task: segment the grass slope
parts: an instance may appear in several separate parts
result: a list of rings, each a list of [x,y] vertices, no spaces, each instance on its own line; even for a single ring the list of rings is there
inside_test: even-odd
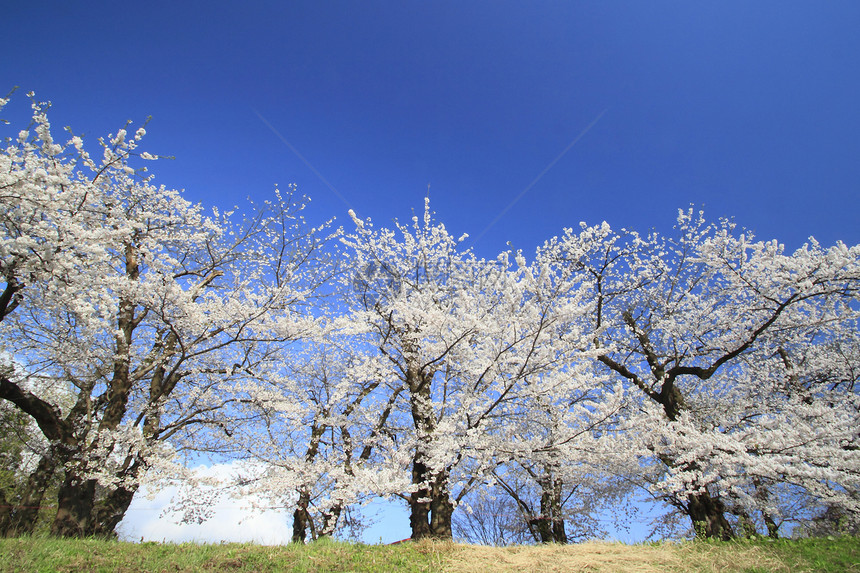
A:
[[[243,544],[206,545],[188,544],[126,543],[95,540],[64,540],[38,538],[0,539],[0,572],[24,571],[65,572],[93,571],[116,572],[146,571],[157,572],[225,571],[238,572],[292,571],[297,572],[466,572],[511,572],[516,571],[678,573],[701,572],[860,572],[860,538],[813,539],[800,541],[707,543],[700,542],[629,545],[614,543],[591,543],[563,546],[524,546],[500,548],[429,542],[400,544],[395,546],[363,545],[326,541],[304,546],[295,545],[272,547]]]

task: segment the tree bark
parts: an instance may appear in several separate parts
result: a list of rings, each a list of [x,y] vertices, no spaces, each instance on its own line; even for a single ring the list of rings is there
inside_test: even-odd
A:
[[[137,490],[137,487],[131,488],[120,487],[111,491],[104,499],[97,502],[95,509],[95,519],[91,535],[104,538],[116,538],[116,526],[122,521],[130,505]]]
[[[448,482],[449,468],[438,470],[427,466],[428,453],[432,447],[432,437],[435,430],[436,422],[431,397],[433,372],[424,370],[413,360],[407,364],[405,381],[410,393],[410,403],[413,423],[419,438],[413,457],[412,468],[412,484],[418,488],[411,493],[408,501],[410,509],[410,524],[412,531],[412,539],[433,538],[443,540],[453,540],[452,516],[454,508],[449,496]]]
[[[12,505],[5,508],[5,519],[0,519],[0,535],[10,537],[33,534],[36,525],[40,509],[51,480],[55,472],[55,462],[50,452],[42,456],[35,470],[29,475],[22,494],[17,504],[10,504],[8,500],[3,502],[3,506]]]
[[[550,492],[548,508],[551,523],[552,535],[552,542],[562,544],[567,544],[568,540],[566,532],[561,497],[561,484],[560,480],[554,480]]]
[[[325,537],[330,537],[335,532],[340,516],[342,513],[343,507],[341,504],[337,504],[327,511],[322,512],[322,524],[320,529],[318,538]]]
[[[0,491],[0,536],[7,537],[9,532],[12,512],[12,507],[6,498],[5,493],[1,488]]]
[[[561,481],[548,476],[538,481],[541,488],[540,515],[529,520],[530,529],[540,543],[551,543],[568,544],[561,500],[562,485]]]
[[[538,541],[541,543],[550,543],[552,540],[552,529],[550,525],[550,520],[546,517],[542,515],[529,520],[530,529],[532,530],[533,534],[537,533]]]
[[[772,517],[768,512],[763,510],[762,513],[763,519],[767,529],[768,533],[768,537],[772,539],[779,539],[778,526],[775,521]]]
[[[760,501],[762,509],[761,510],[762,517],[769,537],[773,539],[779,539],[778,529],[779,527],[770,513],[765,509],[769,496],[769,492],[767,487],[760,478],[754,478],[753,482],[756,498]],[[784,357],[786,361],[788,359]],[[783,352],[780,348],[781,353]]]
[[[408,501],[410,509],[410,523],[412,534],[411,539],[432,538],[442,540],[453,540],[452,518],[454,509],[448,490],[448,469],[433,475],[422,461],[414,460],[413,465],[413,483],[420,488],[411,494]]]
[[[449,476],[448,469],[433,476],[433,480],[432,495],[430,505],[431,513],[430,528],[432,535],[435,539],[453,540],[452,521],[454,506],[450,499],[448,488]]]
[[[412,533],[411,538],[415,540],[429,538],[444,540],[453,540],[452,518],[454,509],[448,490],[448,470],[433,474],[422,461],[415,459],[413,463],[412,475],[413,479],[413,484],[418,486],[417,490],[411,493],[408,502],[410,510],[410,525]]]
[[[417,460],[417,452],[412,465],[412,484],[419,486],[418,489],[410,494],[408,502],[410,509],[410,524],[412,533],[411,538],[415,540],[432,537],[432,532],[430,526],[430,503],[431,493],[427,484],[429,477],[426,465],[418,459]]]
[[[310,522],[310,516],[308,510],[310,500],[310,496],[307,490],[301,490],[299,498],[296,508],[293,514],[293,526],[292,543],[304,544],[307,531]]]
[[[732,529],[725,516],[725,509],[723,503],[717,498],[712,497],[707,491],[689,495],[686,507],[686,511],[692,522],[697,536],[701,538],[716,539],[727,541],[734,537]]]
[[[96,480],[79,478],[74,472],[67,470],[65,478],[59,489],[58,495],[57,512],[51,527],[51,535],[59,537],[86,537],[92,535],[95,523],[94,516],[94,503],[96,484]]]

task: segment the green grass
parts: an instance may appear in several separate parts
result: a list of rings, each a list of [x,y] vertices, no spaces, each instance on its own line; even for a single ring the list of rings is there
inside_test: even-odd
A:
[[[404,544],[396,546],[362,545],[324,541],[305,546],[295,545],[272,547],[247,544],[224,544],[220,545],[192,544],[127,543],[88,539],[80,540],[66,540],[46,538],[20,538],[16,539],[0,539],[0,572],[27,571],[71,573],[81,571],[104,572],[185,572],[208,571],[254,572],[281,571],[304,572],[339,571],[371,572],[376,571],[401,571],[405,573],[437,571],[442,567],[438,552],[424,548],[416,544]]]
[[[386,572],[409,573],[447,571],[561,571],[716,572],[860,572],[860,538],[852,537],[800,540],[668,543],[630,546],[619,544],[598,543],[569,546],[498,548],[459,545],[451,543],[406,543],[393,546],[352,544],[327,540],[305,546],[295,545],[272,547],[247,544],[228,544],[216,545],[190,544],[130,543],[99,540],[69,540],[35,537],[0,540],[0,572],[24,571],[55,572],[188,572],[195,571]]]
[[[761,551],[760,555],[767,555],[782,566],[782,570],[795,572],[834,573],[860,573],[860,537],[841,536],[836,537],[801,539],[779,539],[775,540],[764,537],[748,540],[739,540],[727,542],[709,541],[697,541],[688,544],[699,554],[707,553],[710,549],[724,554],[716,560],[721,561],[727,556],[742,555],[747,551]],[[739,570],[748,573],[772,573],[774,566],[753,566],[743,566]]]
[[[764,540],[752,542],[772,548],[792,560],[800,566],[807,566],[809,571],[825,573],[860,572],[860,538],[845,536],[841,537],[814,538],[797,540],[780,540],[770,541]]]

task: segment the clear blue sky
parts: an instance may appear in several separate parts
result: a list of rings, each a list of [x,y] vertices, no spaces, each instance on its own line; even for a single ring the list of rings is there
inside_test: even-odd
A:
[[[492,256],[510,242],[528,252],[564,227],[606,220],[615,227],[669,229],[677,208],[696,203],[711,216],[731,216],[763,238],[776,238],[794,248],[812,234],[825,243],[860,240],[860,2],[764,2],[511,2],[502,0],[441,2],[56,2],[9,0],[0,15],[0,92],[19,84],[18,106],[23,110],[28,89],[54,102],[53,122],[96,137],[115,130],[126,120],[153,116],[145,148],[177,159],[153,165],[160,184],[185,189],[191,199],[228,206],[247,196],[268,197],[274,184],[294,183],[313,199],[313,217],[333,216],[348,227],[347,206],[257,116],[262,116],[363,216],[385,225],[420,208],[429,183],[433,208],[454,234],[477,236],[598,116],[599,120],[475,245],[480,255]]]
[[[615,227],[670,229],[678,207],[703,206],[711,217],[731,216],[763,238],[776,238],[795,249],[811,234],[824,243],[860,241],[860,1],[574,2],[525,1],[185,2],[87,2],[7,0],[0,11],[0,92],[22,86],[5,118],[26,119],[26,90],[53,101],[52,122],[95,137],[151,115],[145,150],[177,158],[152,165],[159,184],[186,189],[189,199],[222,206],[270,197],[273,185],[294,183],[313,199],[312,218],[335,217],[348,228],[347,205],[381,225],[410,218],[430,186],[432,207],[455,235],[471,233],[480,256],[493,256],[509,242],[528,253],[564,227],[606,220]],[[341,200],[276,134],[276,130],[345,200]],[[552,163],[590,125],[590,129],[557,162]],[[513,208],[497,217],[521,194]]]

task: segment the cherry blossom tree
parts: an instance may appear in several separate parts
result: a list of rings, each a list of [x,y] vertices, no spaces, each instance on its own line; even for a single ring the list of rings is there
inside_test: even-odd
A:
[[[460,241],[451,236],[443,225],[434,222],[427,200],[422,218],[414,217],[411,225],[396,224],[396,228],[375,230],[369,222],[353,217],[357,230],[342,239],[359,274],[351,283],[354,289],[352,321],[364,327],[398,383],[393,389],[403,398],[396,401],[399,415],[391,418],[388,430],[397,437],[397,451],[389,453],[392,459],[401,459],[407,451],[411,467],[411,489],[398,493],[409,503],[412,538],[452,538],[451,518],[455,507],[473,487],[488,479],[499,455],[512,456],[510,421],[521,412],[525,393],[548,393],[562,381],[546,374],[571,368],[584,347],[574,319],[582,310],[568,291],[566,298],[542,297],[536,287],[543,279],[517,255],[515,268],[505,252],[492,261],[483,260],[460,248]],[[576,379],[571,373],[565,380]]]
[[[315,338],[284,354],[278,370],[270,369],[255,381],[244,383],[243,390],[247,395],[241,406],[258,421],[254,424],[246,424],[230,437],[250,468],[226,486],[240,496],[263,500],[264,505],[293,507],[293,543],[328,536],[344,528],[357,532],[362,524],[355,509],[374,492],[409,487],[400,469],[381,465],[375,451],[392,439],[385,426],[399,393],[388,396],[391,380],[387,379],[379,357],[362,351],[361,339],[331,322]]]
[[[495,470],[493,485],[472,493],[464,500],[465,510],[454,516],[461,536],[474,542],[495,545],[535,543],[573,543],[596,539],[605,539],[611,527],[627,527],[635,512],[630,504],[628,484],[623,480],[607,474],[587,461],[586,455],[565,464],[548,465],[533,463],[526,458],[498,466]]]
[[[482,545],[501,546],[528,544],[531,539],[530,533],[515,501],[503,493],[489,489],[480,489],[469,494],[464,501],[465,511],[454,512],[453,523],[455,539]]]
[[[598,361],[638,393],[642,400],[626,422],[631,429],[629,451],[638,451],[643,476],[651,489],[689,516],[697,534],[728,539],[734,533],[726,512],[770,511],[768,483],[792,484],[822,499],[837,498],[855,512],[857,481],[856,429],[857,425],[857,392],[840,385],[838,396],[820,391],[812,406],[794,392],[764,392],[769,399],[762,401],[763,388],[787,387],[797,360],[789,358],[789,345],[806,352],[815,338],[831,338],[821,327],[856,328],[857,293],[860,286],[860,247],[821,247],[814,240],[790,255],[776,242],[755,241],[749,232],[737,233],[729,221],[710,224],[691,210],[680,212],[676,237],[643,236],[631,231],[613,232],[607,224],[567,231],[541,248],[538,258],[554,266],[559,279],[580,290],[586,284],[594,300],[590,316]],[[824,469],[821,462],[825,451],[844,462]]]
[[[721,385],[732,390],[731,404],[709,406],[720,415],[701,415],[711,426],[719,421],[724,435],[731,436],[711,459],[711,471],[720,475],[719,485],[725,496],[727,508],[742,534],[764,531],[774,538],[785,524],[804,524],[830,509],[844,514],[846,526],[856,526],[860,519],[857,447],[860,404],[857,392],[858,348],[856,317],[827,312],[817,318],[808,313],[809,328],[795,330],[790,338],[783,333],[755,353]]]
[[[40,509],[44,495],[55,495],[58,484],[55,473],[49,477],[44,488],[36,488],[29,478],[48,449],[48,445],[30,417],[13,406],[0,400],[0,468],[0,519],[0,535],[14,535],[44,530],[50,523],[50,509]]]
[[[9,446],[8,459],[29,459],[27,478],[17,474],[14,501],[0,516],[2,533],[29,532],[48,489],[59,481],[57,511],[50,530],[56,535],[111,535],[142,482],[186,475],[178,456],[203,451],[241,457],[248,462],[236,490],[293,507],[294,541],[331,535],[369,495],[400,496],[409,506],[412,538],[451,538],[454,510],[469,499],[492,502],[490,490],[507,494],[534,540],[563,542],[598,529],[587,521],[595,506],[583,500],[623,498],[617,484],[630,479],[687,516],[697,534],[724,539],[754,531],[776,536],[789,525],[835,514],[853,528],[860,522],[860,337],[860,246],[823,246],[812,240],[791,254],[775,241],[759,241],[726,220],[710,223],[692,210],[680,211],[675,234],[665,236],[586,225],[545,242],[531,263],[519,252],[480,260],[433,218],[429,205],[409,223],[379,229],[351,213],[356,230],[343,235],[337,261],[324,247],[326,225],[312,228],[301,217],[306,201],[291,190],[241,216],[190,204],[178,191],[155,186],[143,163],[158,158],[138,149],[146,130],[126,127],[101,140],[98,158],[72,133],[63,145],[54,141],[45,104],[32,99],[32,124],[4,141],[0,159],[0,389],[3,423],[26,429],[26,446]],[[339,303],[322,305],[318,297],[332,294],[335,276],[341,289]]]
[[[508,416],[502,425],[512,444],[493,472],[491,481],[499,495],[509,497],[514,503],[526,529],[532,540],[539,543],[563,543],[597,537],[605,530],[597,515],[609,510],[610,506],[623,503],[626,490],[617,477],[606,473],[603,468],[607,465],[604,451],[616,447],[611,433],[623,413],[624,395],[620,385],[609,385],[606,375],[593,370],[593,359],[582,360],[588,368],[566,368],[551,374],[555,382],[536,385],[537,393],[526,387],[523,392],[522,409],[519,416]]]
[[[90,157],[81,138],[73,135],[65,145],[54,143],[43,103],[33,102],[33,126],[8,139],[0,160],[3,235],[0,239],[0,266],[6,286],[0,300],[2,370],[0,396],[33,419],[50,446],[31,477],[38,491],[55,470],[63,474],[53,535],[111,535],[145,475],[168,471],[170,458],[183,449],[221,447],[216,437],[241,421],[227,411],[237,399],[231,389],[272,359],[271,345],[298,339],[315,326],[305,308],[325,273],[312,268],[319,244],[319,230],[309,227],[300,216],[304,201],[276,193],[276,199],[237,223],[229,213],[208,215],[173,190],[154,186],[145,170],[129,164],[156,157],[136,150],[146,130],[128,131],[128,126],[101,141],[102,158]]]

